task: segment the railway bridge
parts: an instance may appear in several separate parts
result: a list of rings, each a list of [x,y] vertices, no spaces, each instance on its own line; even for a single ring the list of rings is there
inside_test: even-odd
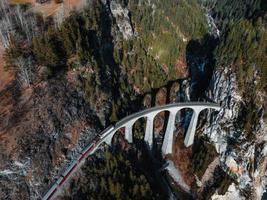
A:
[[[206,109],[220,110],[220,106],[214,103],[198,102],[187,102],[185,103],[175,103],[146,109],[128,116],[119,121],[115,125],[110,126],[100,133],[98,138],[93,141],[80,152],[78,157],[72,162],[62,174],[59,174],[57,181],[53,184],[44,196],[42,200],[52,199],[59,190],[69,178],[77,169],[79,165],[81,165],[86,158],[87,157],[95,152],[102,143],[107,143],[105,144],[111,145],[113,136],[120,128],[125,128],[125,138],[129,143],[133,143],[133,134],[132,132],[133,126],[138,119],[145,118],[146,120],[145,136],[144,139],[147,144],[151,148],[153,144],[153,125],[154,119],[159,112],[167,111],[169,114],[167,125],[163,141],[162,148],[162,155],[170,154],[172,153],[173,139],[173,135],[175,127],[175,119],[177,112],[183,109],[191,109],[193,112],[186,134],[184,141],[185,146],[188,147],[193,144],[194,138],[195,133],[200,112]]]
[[[146,118],[146,125],[144,141],[152,148],[153,142],[153,124],[155,116],[161,112],[165,111],[169,112],[169,116],[163,142],[162,149],[162,154],[164,155],[172,153],[173,135],[174,130],[175,126],[175,119],[177,112],[183,109],[192,109],[193,113],[185,138],[184,143],[186,147],[188,147],[193,144],[198,118],[200,112],[206,109],[213,109],[219,111],[220,107],[218,104],[211,103],[197,102],[188,102],[184,103],[177,103],[169,104],[161,106],[149,108],[144,110],[128,116],[119,121],[115,126],[113,130],[109,132],[107,137],[103,140],[110,145],[113,137],[117,130],[122,129],[120,128],[125,128],[125,138],[129,143],[133,143],[133,136],[132,132],[133,126],[136,121],[141,118]]]

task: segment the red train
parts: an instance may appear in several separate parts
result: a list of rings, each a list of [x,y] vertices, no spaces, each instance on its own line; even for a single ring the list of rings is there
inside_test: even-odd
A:
[[[112,125],[110,126],[95,137],[91,144],[84,148],[85,149],[81,152],[79,154],[78,158],[74,160],[71,164],[60,176],[57,180],[47,192],[43,198],[41,199],[46,200],[48,200],[52,198],[56,192],[64,183],[69,177],[83,159],[87,157],[92,150],[100,143],[101,143],[106,136],[114,129],[114,125]]]

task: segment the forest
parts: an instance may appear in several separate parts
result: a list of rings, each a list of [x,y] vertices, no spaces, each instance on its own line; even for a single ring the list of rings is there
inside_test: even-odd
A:
[[[114,112],[123,113],[121,110],[135,95],[149,91],[153,88],[158,88],[165,84],[169,81],[184,78],[187,74],[186,63],[186,41],[199,38],[207,31],[207,27],[203,10],[199,6],[196,1],[180,1],[179,4],[175,1],[170,1],[166,4],[159,1],[155,2],[158,8],[154,12],[152,7],[145,3],[141,6],[134,1],[121,1],[122,5],[127,6],[131,14],[131,23],[137,35],[129,40],[123,39],[116,26],[116,22],[104,5],[98,0],[93,0],[80,12],[74,11],[61,25],[56,26],[51,19],[44,20],[36,15],[37,23],[37,32],[30,42],[26,42],[19,37],[13,37],[11,44],[7,50],[5,55],[6,61],[6,68],[20,72],[21,67],[18,64],[18,59],[25,61],[30,61],[30,65],[26,67],[28,80],[28,84],[34,85],[39,82],[47,80],[67,71],[72,69],[87,68],[88,70],[80,75],[77,79],[80,89],[85,95],[88,102],[92,106],[100,104],[99,99],[105,99],[109,96],[112,96]],[[184,69],[177,65],[177,62],[184,63]],[[185,23],[185,19],[194,23]],[[151,12],[154,13],[151,21]],[[177,8],[180,12],[175,12]]]
[[[214,49],[211,53],[215,62],[215,70],[223,70],[228,67],[236,74],[239,90],[244,99],[244,104],[239,117],[240,124],[245,131],[247,137],[253,139],[252,131],[254,120],[257,120],[259,115],[257,107],[260,92],[267,89],[267,61],[266,0],[243,0],[210,1],[184,0],[154,0],[155,8],[144,1],[139,2],[132,0],[121,0],[120,3],[130,11],[130,22],[134,31],[134,36],[128,40],[124,39],[118,29],[116,22],[109,9],[99,0],[92,0],[87,7],[80,11],[75,11],[59,25],[55,24],[52,19],[44,19],[36,14],[32,14],[36,22],[35,33],[31,38],[27,38],[22,26],[16,27],[17,33],[11,36],[10,44],[5,53],[6,69],[14,71],[29,87],[33,87],[39,83],[55,79],[65,79],[69,71],[82,70],[76,78],[77,88],[83,95],[90,107],[103,107],[107,102],[111,104],[106,118],[108,122],[117,120],[129,112],[129,107],[135,107],[133,103],[137,96],[165,85],[170,81],[188,77],[188,65],[187,49],[190,41],[196,41],[200,43],[208,31],[207,21],[205,16],[206,10],[199,5],[207,7],[215,21],[221,33]],[[148,176],[145,176],[143,171],[136,167],[128,154],[120,150],[113,149],[105,151],[103,157],[90,159],[84,170],[86,174],[92,175],[93,178],[80,178],[75,184],[79,186],[76,191],[71,191],[77,199],[102,199],[107,196],[111,199],[130,199],[134,197],[138,199],[157,199],[161,194],[157,193]],[[217,155],[212,145],[202,145],[193,157],[192,173],[202,176],[210,161]],[[221,177],[222,168],[216,169],[217,184],[211,183],[205,192],[219,190],[222,195],[233,180],[228,176]],[[92,181],[98,183],[97,187],[88,187]]]

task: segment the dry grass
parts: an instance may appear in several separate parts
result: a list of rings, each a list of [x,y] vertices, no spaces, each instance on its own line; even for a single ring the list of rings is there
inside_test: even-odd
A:
[[[75,9],[79,9],[83,6],[85,1],[83,0],[64,0],[63,3],[56,4],[53,0],[52,0],[51,1],[46,3],[40,4],[34,4],[34,8],[33,8],[35,12],[43,13],[41,14],[45,17],[55,16],[57,12],[58,12],[62,5],[63,4],[65,17],[69,15],[70,11]]]
[[[18,4],[22,4],[33,3],[36,1],[32,0],[9,0],[9,3],[14,5]]]
[[[63,3],[56,4],[54,0],[52,0],[42,4],[36,3],[36,0],[9,0],[9,3],[13,5],[20,4],[24,4],[28,3],[33,5],[33,11],[40,13],[45,17],[47,17],[54,16],[63,4],[65,16],[68,16],[71,11],[75,9],[79,9],[82,8],[85,2],[85,0],[63,0]]]
[[[41,4],[35,4],[34,8],[32,9],[36,12],[40,13],[45,17],[53,16],[57,11],[59,8],[61,4],[57,4],[53,1],[50,2]]]

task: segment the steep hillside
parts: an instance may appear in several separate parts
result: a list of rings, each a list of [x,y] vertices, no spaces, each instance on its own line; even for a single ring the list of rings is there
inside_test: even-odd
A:
[[[166,84],[168,81],[186,76],[186,65],[183,57],[185,53],[185,41],[179,39],[181,51],[176,51],[171,55],[166,54],[162,60],[157,60],[156,51],[149,56],[149,46],[152,42],[146,34],[141,35],[142,31],[137,26],[141,25],[146,26],[149,21],[144,20],[149,18],[150,14],[146,12],[138,13],[141,8],[151,9],[151,5],[147,1],[142,5],[132,2],[127,5],[122,2],[91,1],[83,11],[74,13],[59,26],[49,19],[43,19],[33,14],[28,6],[10,6],[2,4],[1,32],[2,40],[7,49],[5,54],[6,68],[16,74],[16,78],[10,87],[0,92],[4,100],[0,103],[8,109],[2,114],[1,129],[1,195],[8,199],[20,198],[31,199],[38,199],[53,181],[53,177],[60,171],[83,145],[89,143],[96,132],[111,121],[119,119],[127,113],[141,109],[141,103],[137,95],[156,87]],[[174,47],[171,41],[182,37],[182,30],[188,38],[200,36],[204,28],[193,34],[186,32],[186,24],[180,26],[172,16],[166,17],[162,14],[153,24],[155,31],[153,35],[162,33],[157,28],[159,24],[166,27],[166,31],[171,32],[164,51],[168,51]],[[197,5],[183,2],[185,9],[181,15],[197,19],[194,15],[187,16],[187,10],[197,8],[201,12]],[[187,28],[197,30],[201,27],[205,27],[205,21],[200,16],[201,22]],[[164,9],[166,13],[171,11],[171,7],[166,8],[158,2],[154,2],[159,6],[157,13]],[[179,32],[173,32],[173,27],[180,28]],[[21,182],[25,183],[25,187],[20,187]],[[136,17],[143,15],[143,19]],[[137,13],[134,17],[132,13]]]
[[[0,39],[5,49],[3,62],[0,60],[0,197],[4,199],[39,199],[59,173],[94,136],[111,123],[129,114],[150,106],[161,105],[172,102],[195,101],[213,101],[221,104],[222,108],[219,114],[201,113],[194,145],[188,148],[184,147],[182,141],[192,113],[183,111],[177,115],[175,135],[174,154],[166,157],[169,164],[165,171],[157,172],[165,162],[160,153],[161,144],[166,125],[167,113],[162,113],[156,117],[154,128],[155,132],[154,159],[149,158],[143,142],[145,121],[139,120],[134,128],[135,144],[130,146],[119,136],[114,142],[114,148],[102,148],[97,155],[88,159],[83,167],[61,194],[62,199],[101,199],[105,196],[115,199],[131,198],[138,199],[167,199],[171,187],[176,197],[183,199],[226,199],[233,196],[237,199],[260,199],[266,189],[266,95],[266,72],[267,26],[266,4],[264,0],[241,1],[151,0],[91,0],[81,9],[53,18],[41,16],[35,6],[14,3],[11,5],[5,0],[0,2]],[[4,68],[8,71],[1,73]],[[46,4],[38,6],[50,6]]]

